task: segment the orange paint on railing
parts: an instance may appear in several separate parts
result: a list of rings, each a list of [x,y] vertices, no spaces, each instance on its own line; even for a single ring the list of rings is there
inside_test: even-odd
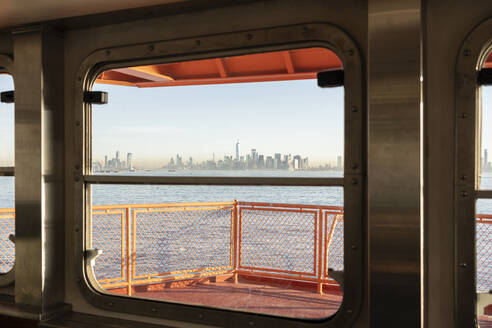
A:
[[[131,295],[133,286],[147,284],[160,283],[188,279],[194,279],[227,274],[233,274],[233,281],[237,282],[239,274],[309,282],[317,284],[318,293],[322,293],[323,285],[337,285],[328,275],[328,262],[331,255],[330,250],[333,237],[338,225],[343,223],[343,207],[296,204],[264,203],[232,201],[234,202],[176,203],[154,204],[108,205],[92,206],[92,215],[105,214],[117,214],[121,219],[121,230],[117,233],[121,239],[121,251],[120,276],[99,280],[100,286],[106,289],[119,288],[127,288],[127,294]],[[151,273],[137,275],[136,270],[137,213],[174,213],[189,212],[194,213],[207,210],[231,210],[230,223],[230,266],[217,266]],[[241,261],[243,255],[241,246],[244,241],[243,230],[243,210],[254,211],[279,215],[283,213],[312,215],[313,225],[313,266],[311,271],[289,270],[279,267],[269,267],[250,265],[244,265]],[[15,209],[0,209],[0,219],[15,224]],[[476,214],[476,224],[492,224],[492,214]]]

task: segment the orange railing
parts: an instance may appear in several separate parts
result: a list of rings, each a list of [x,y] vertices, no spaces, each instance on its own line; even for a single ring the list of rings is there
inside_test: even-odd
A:
[[[126,287],[130,294],[132,286],[231,274],[237,282],[237,275],[250,275],[304,281],[318,284],[318,292],[322,291],[323,284],[336,285],[328,275],[328,266],[343,269],[343,207],[288,204],[235,202],[94,206],[92,214],[92,247],[104,250],[97,260],[94,269],[97,279],[103,288],[110,289]]]
[[[294,204],[277,204],[233,201],[235,202],[126,205],[113,205],[93,206],[91,220],[92,247],[104,251],[95,261],[94,274],[101,287],[107,289],[124,288],[130,295],[134,286],[165,283],[173,281],[225,275],[230,275],[233,281],[237,281],[238,275],[253,276],[316,283],[318,292],[322,292],[324,285],[337,285],[328,275],[328,268],[343,270],[343,207]],[[490,253],[492,249],[492,215],[477,214],[477,291],[486,291],[491,286],[492,266]],[[14,234],[15,214],[14,209],[0,209],[0,273],[8,272],[14,265],[15,247],[8,235]]]

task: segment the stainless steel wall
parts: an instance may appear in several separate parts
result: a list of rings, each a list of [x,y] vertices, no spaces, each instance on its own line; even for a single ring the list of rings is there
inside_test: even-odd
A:
[[[18,259],[23,270],[16,278],[16,307],[8,299],[0,304],[0,313],[35,318],[50,314],[52,308],[65,310],[62,302],[71,305],[74,311],[162,324],[169,321],[95,309],[83,296],[78,288],[71,252],[75,227],[72,220],[74,211],[72,189],[63,187],[71,185],[81,160],[81,151],[72,147],[74,81],[78,69],[84,58],[97,49],[137,43],[312,22],[328,22],[342,28],[358,44],[366,70],[368,171],[367,214],[364,218],[365,246],[363,308],[354,327],[380,327],[389,323],[412,328],[423,322],[425,327],[459,327],[455,314],[460,310],[457,306],[456,245],[454,220],[455,170],[455,70],[460,47],[466,36],[482,21],[492,16],[492,3],[476,0],[439,1],[435,0],[369,1],[271,0],[169,15],[126,22],[121,17],[106,15],[104,23],[91,17],[51,24],[60,31],[49,29],[46,35],[15,34],[0,32],[0,53],[14,55],[18,121],[15,140],[29,151],[16,153],[17,175],[16,205],[18,212]],[[64,233],[57,231],[65,222]],[[63,84],[59,74],[64,74]]]

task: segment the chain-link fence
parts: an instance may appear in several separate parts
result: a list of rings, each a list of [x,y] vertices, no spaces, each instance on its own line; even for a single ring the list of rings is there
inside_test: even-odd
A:
[[[0,274],[9,272],[13,268],[15,259],[15,246],[14,241],[12,237],[15,233],[15,209],[0,209]]]
[[[102,254],[95,260],[94,273],[102,288],[110,288],[224,274],[244,273],[315,282],[319,284],[332,283],[327,269],[343,270],[343,207],[241,202],[218,203],[124,205],[94,206],[92,210],[91,231],[92,247],[102,250]],[[477,291],[488,292],[492,287],[492,215],[478,214],[477,218],[476,233]],[[15,233],[15,209],[0,209],[0,274],[8,272],[13,268],[15,259],[15,245],[12,237]]]
[[[476,271],[477,272],[476,279],[477,292],[487,292],[492,289],[492,219],[492,215],[477,214],[476,235],[476,262],[477,266]]]

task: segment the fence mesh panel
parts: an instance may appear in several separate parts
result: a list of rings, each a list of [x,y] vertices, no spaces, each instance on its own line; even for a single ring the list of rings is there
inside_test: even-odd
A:
[[[252,269],[284,271],[303,273],[312,275],[316,274],[316,267],[315,263],[316,251],[315,241],[317,241],[316,230],[317,221],[316,217],[317,213],[312,211],[306,212],[286,209],[278,210],[251,208],[241,208],[240,237],[240,267]]]
[[[8,237],[15,234],[15,214],[13,209],[9,212],[4,212],[0,213],[0,273],[7,273],[13,268],[15,260],[15,244]]]
[[[326,218],[327,226],[326,233],[329,235],[326,241],[328,244],[326,255],[327,268],[330,268],[339,271],[344,269],[344,251],[343,247],[344,243],[344,225],[343,214],[337,214],[327,213]]]
[[[102,250],[102,254],[96,258],[96,263],[94,267],[94,271],[96,278],[99,282],[118,281],[125,281],[125,272],[124,268],[125,262],[125,255],[124,257],[126,239],[124,234],[125,230],[125,209],[119,210],[110,210],[104,211],[94,210],[92,214],[92,247]]]
[[[135,230],[134,234],[135,240],[135,278],[164,275],[173,275],[178,273],[207,271],[220,268],[227,268],[232,269],[231,260],[231,241],[233,206],[222,208],[197,208],[193,209],[179,208],[171,209],[167,208],[146,210],[134,210]]]
[[[492,258],[491,254],[492,248],[492,218],[479,220],[476,225],[476,253],[477,275],[477,291],[483,292],[487,292],[492,289]]]

